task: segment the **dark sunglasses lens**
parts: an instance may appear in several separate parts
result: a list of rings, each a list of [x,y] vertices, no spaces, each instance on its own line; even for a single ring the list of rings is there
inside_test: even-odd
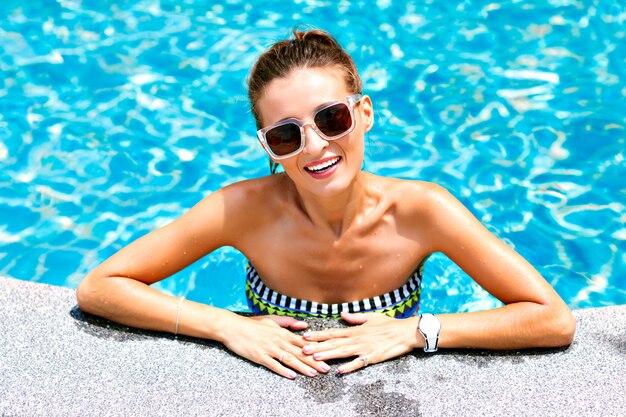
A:
[[[264,134],[269,147],[275,155],[280,156],[287,155],[298,150],[301,144],[301,134],[299,126],[293,123],[288,123],[271,129]]]
[[[347,105],[342,103],[339,103],[318,112],[315,116],[314,121],[319,130],[329,137],[333,137],[341,135],[348,131],[352,125],[352,119],[350,111]]]

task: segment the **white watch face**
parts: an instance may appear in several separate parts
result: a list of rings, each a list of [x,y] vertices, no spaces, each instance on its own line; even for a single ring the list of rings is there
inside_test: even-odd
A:
[[[425,334],[429,337],[436,337],[440,330],[440,323],[438,319],[433,315],[428,314],[427,316],[426,314],[421,317],[419,324],[419,329]]]

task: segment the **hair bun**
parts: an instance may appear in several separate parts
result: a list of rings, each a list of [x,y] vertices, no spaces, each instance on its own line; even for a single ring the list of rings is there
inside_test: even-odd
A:
[[[328,33],[324,31],[319,29],[315,29],[304,31],[299,31],[294,28],[293,33],[294,37],[293,42],[303,41],[310,42],[315,42],[321,44],[327,45],[331,47],[341,49],[341,47],[337,41]]]

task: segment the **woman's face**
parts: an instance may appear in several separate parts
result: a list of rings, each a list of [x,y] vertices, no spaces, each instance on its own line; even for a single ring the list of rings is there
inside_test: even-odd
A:
[[[331,196],[345,190],[353,182],[361,168],[364,154],[364,133],[371,128],[373,121],[373,113],[370,99],[365,95],[354,108],[355,127],[352,132],[336,140],[327,141],[320,137],[310,125],[304,126],[305,138],[305,147],[299,154],[278,161],[300,192],[307,191],[319,196]],[[287,77],[275,79],[266,87],[257,104],[263,128],[288,118],[296,118],[306,122],[311,122],[311,116],[315,109],[328,102],[344,99],[354,93],[348,90],[341,71],[333,68],[306,68],[293,71]],[[320,171],[323,163],[334,165]]]

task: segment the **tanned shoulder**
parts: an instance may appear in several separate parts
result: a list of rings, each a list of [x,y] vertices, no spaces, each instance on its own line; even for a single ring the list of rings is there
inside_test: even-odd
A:
[[[429,217],[432,213],[433,204],[440,200],[449,194],[447,190],[441,186],[430,182],[414,180],[396,180],[391,187],[392,192],[397,201],[398,213],[405,216],[418,216],[422,218]]]
[[[229,185],[218,191],[222,194],[226,223],[238,230],[246,230],[257,225],[261,222],[265,221],[267,216],[275,216],[275,207],[281,198],[281,192],[284,188],[284,179],[280,173],[274,175],[241,181]]]

